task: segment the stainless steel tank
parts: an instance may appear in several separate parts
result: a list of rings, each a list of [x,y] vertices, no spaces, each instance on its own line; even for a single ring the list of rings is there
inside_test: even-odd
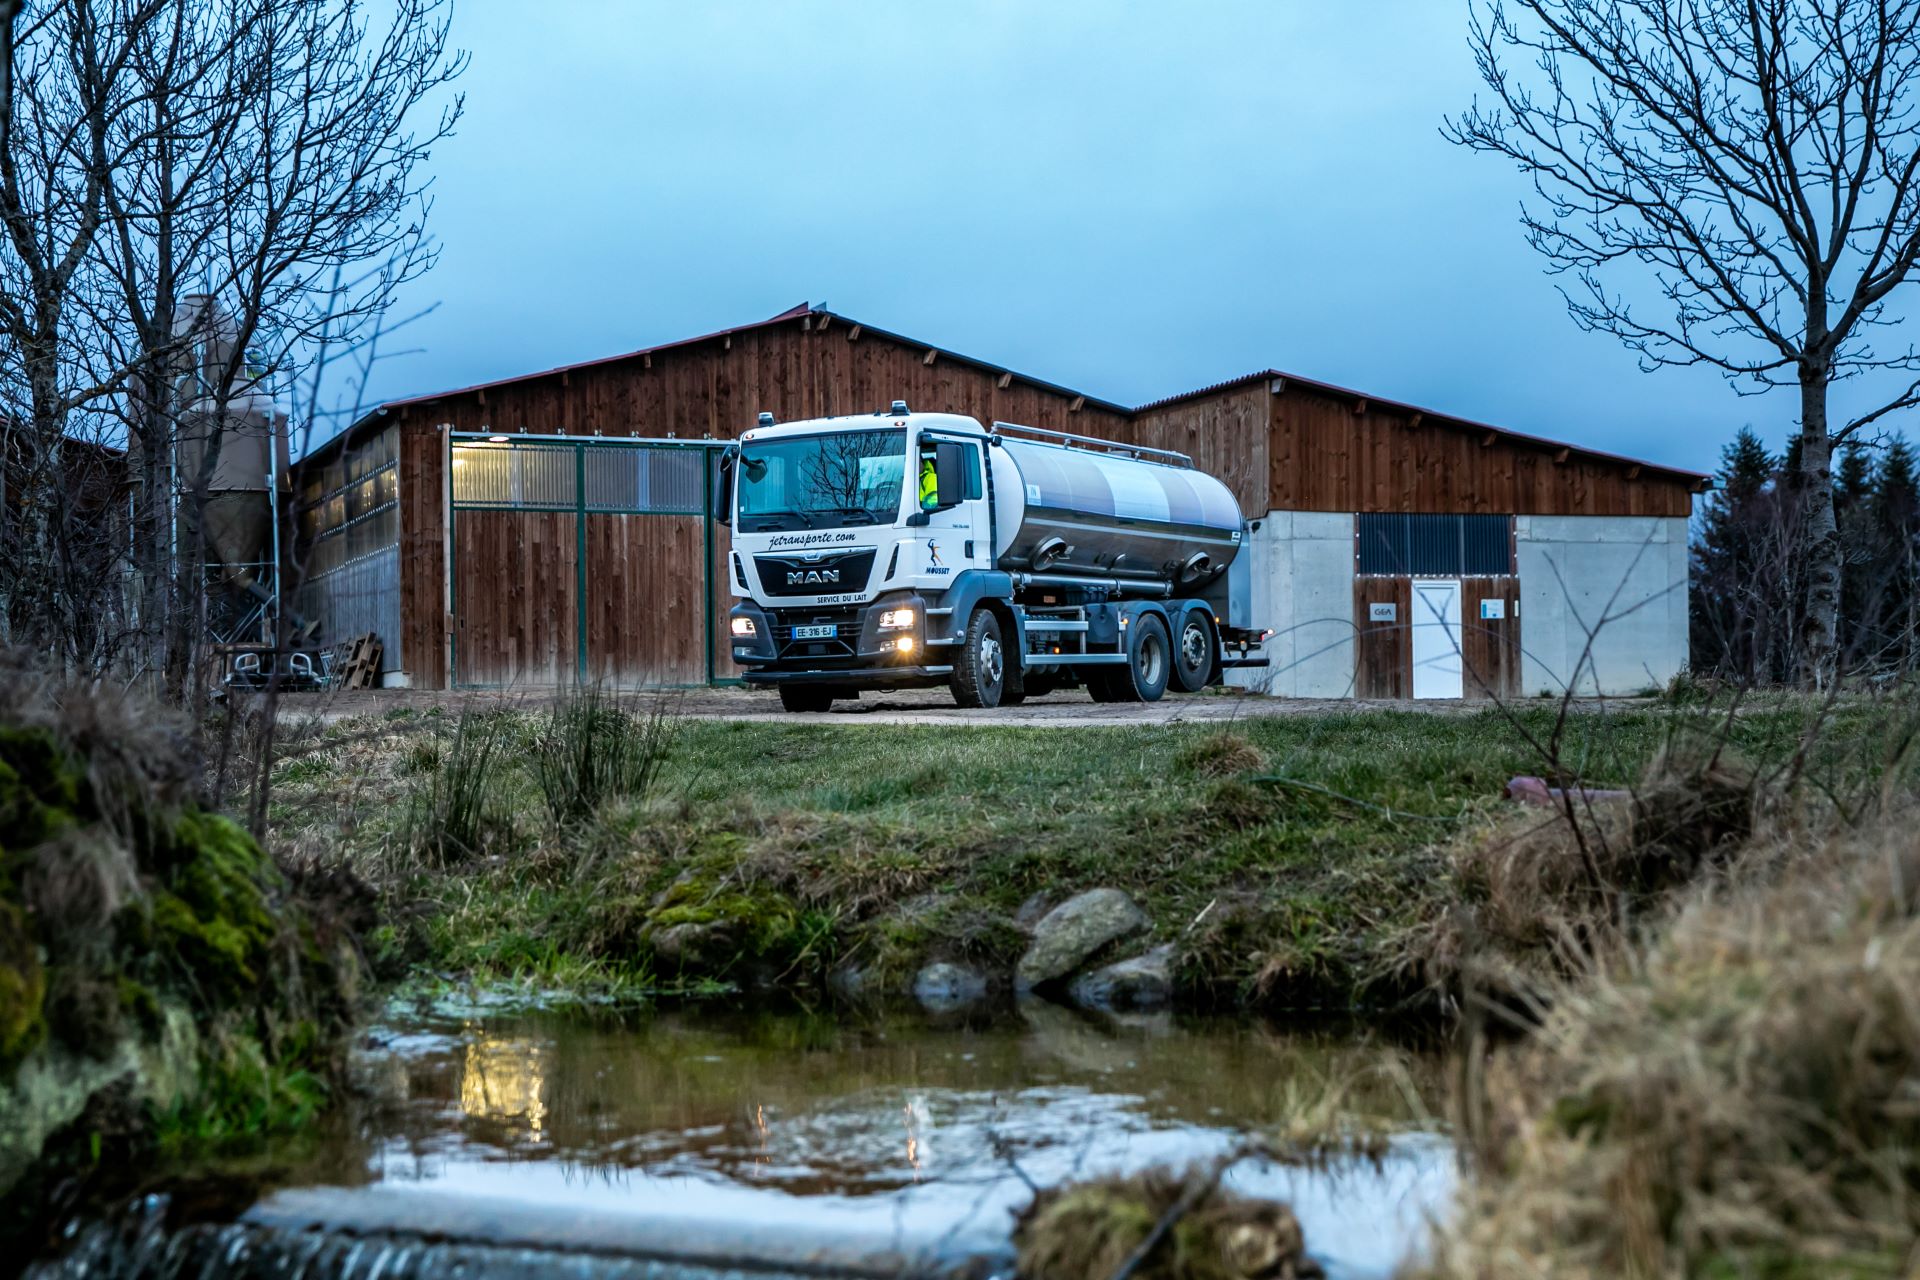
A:
[[[287,475],[287,417],[264,388],[249,384],[244,374],[222,404],[203,390],[223,376],[237,355],[237,334],[232,317],[211,296],[196,294],[183,298],[174,318],[174,334],[180,345],[173,372],[176,385],[186,403],[178,423],[175,445],[179,482],[186,489],[198,483],[217,440],[218,452],[208,481],[202,515],[207,560],[244,585],[256,579],[257,567],[272,560],[272,478]]]
[[[1236,499],[1223,483],[1202,471],[1126,455],[1002,436],[991,451],[997,513],[996,559],[1001,568],[1017,572],[1160,583],[1177,592],[1190,592],[1222,575],[1241,549],[1244,524]]]

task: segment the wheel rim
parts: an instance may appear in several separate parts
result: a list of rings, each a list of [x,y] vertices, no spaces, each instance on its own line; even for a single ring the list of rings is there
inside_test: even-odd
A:
[[[979,648],[979,666],[984,683],[990,686],[998,686],[1003,675],[1003,657],[1001,644],[997,638],[989,633],[982,636]]]
[[[1199,671],[1207,660],[1207,636],[1205,627],[1197,622],[1189,622],[1183,630],[1181,645],[1181,660],[1188,671]]]
[[[1148,633],[1140,639],[1137,665],[1138,677],[1142,685],[1150,687],[1158,683],[1163,675],[1164,656],[1159,634]]]

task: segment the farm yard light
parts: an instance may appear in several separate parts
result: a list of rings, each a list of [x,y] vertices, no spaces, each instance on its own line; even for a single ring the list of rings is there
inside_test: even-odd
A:
[[[751,618],[741,617],[732,618],[730,626],[732,634],[737,637],[752,637],[758,633],[754,622]]]
[[[915,611],[911,607],[885,610],[881,613],[878,625],[882,629],[899,629],[911,627],[915,624]]]

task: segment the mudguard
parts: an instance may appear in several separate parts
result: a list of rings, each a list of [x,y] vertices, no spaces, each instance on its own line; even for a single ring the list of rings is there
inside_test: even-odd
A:
[[[927,631],[930,644],[936,639],[935,622],[945,621],[937,634],[940,642],[950,644],[963,641],[966,624],[974,608],[983,600],[997,600],[1010,606],[1013,598],[1013,580],[1011,574],[997,570],[968,569],[957,574],[937,605],[952,610],[944,619],[929,617]],[[1024,645],[1024,635],[1016,635],[1007,642]],[[1021,630],[1016,620],[1016,631]]]

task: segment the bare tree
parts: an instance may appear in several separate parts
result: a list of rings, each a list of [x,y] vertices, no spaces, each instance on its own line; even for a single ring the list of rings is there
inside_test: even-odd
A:
[[[64,568],[71,563],[60,532],[71,524],[66,443],[72,413],[110,392],[114,378],[95,359],[96,353],[72,328],[75,289],[83,282],[102,227],[106,176],[121,158],[112,149],[117,123],[129,102],[123,73],[134,49],[167,0],[106,0],[93,4],[61,4],[28,13],[21,0],[0,0],[0,339],[16,393],[6,407],[9,464],[0,480],[0,546],[7,558],[0,572],[0,638],[19,638],[71,665],[75,659],[69,625],[79,595]]]
[[[1920,402],[1920,351],[1874,349],[1870,331],[1895,319],[1888,302],[1920,257],[1920,0],[1473,0],[1470,42],[1492,98],[1446,123],[1452,141],[1515,161],[1535,187],[1522,221],[1529,243],[1572,282],[1561,289],[1576,324],[1619,338],[1645,366],[1706,366],[1720,371],[1743,393],[1797,385],[1800,394],[1801,550],[1806,582],[1799,622],[1801,678],[1820,686],[1836,677],[1842,556],[1832,494],[1832,450],[1870,424]],[[1863,412],[1838,424],[1829,418],[1829,392],[1836,381],[1878,373],[1898,375]],[[1659,300],[1635,303],[1650,278]]]

